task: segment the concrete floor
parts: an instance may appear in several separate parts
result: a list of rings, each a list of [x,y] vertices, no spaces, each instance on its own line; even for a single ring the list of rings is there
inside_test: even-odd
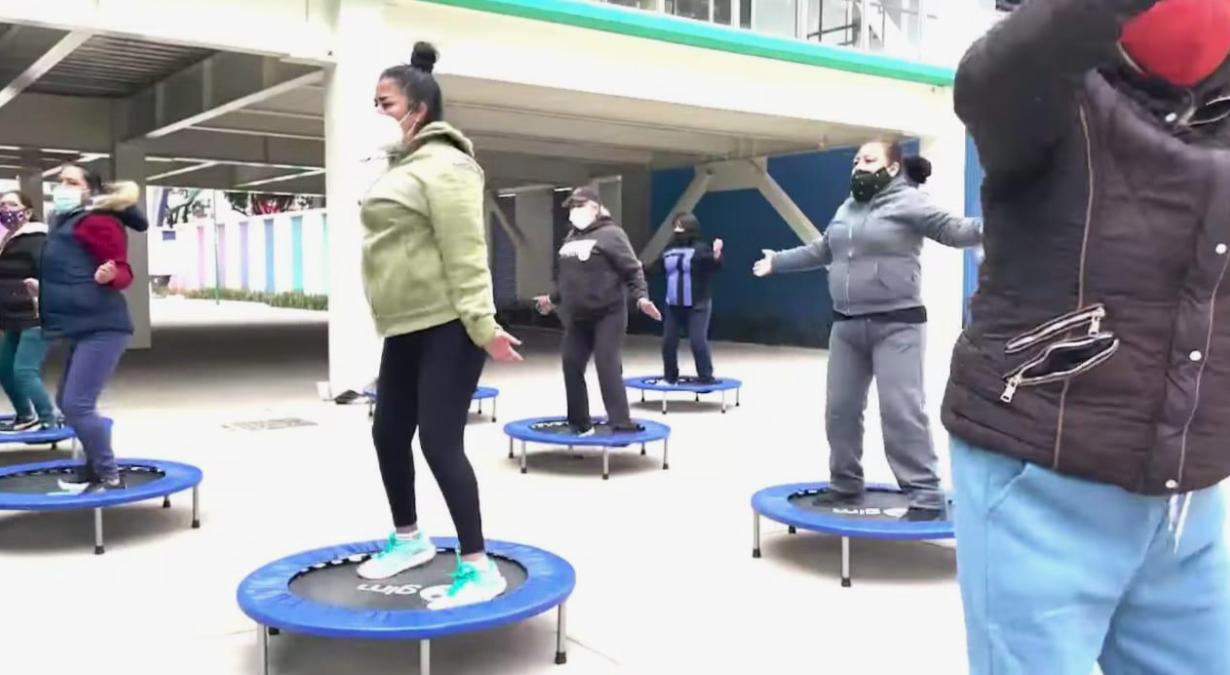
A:
[[[573,674],[812,670],[841,673],[964,673],[964,640],[952,549],[925,543],[854,542],[855,587],[839,587],[839,540],[813,534],[787,535],[784,526],[764,523],[764,559],[752,560],[750,496],[765,485],[822,478],[827,471],[822,429],[824,352],[719,344],[715,356],[720,373],[745,379],[743,406],[724,416],[711,406],[680,405],[664,420],[673,427],[670,471],[661,471],[659,448],[643,458],[631,450],[612,455],[612,480],[603,483],[599,454],[580,459],[556,451],[531,454],[529,476],[519,474],[499,425],[474,420],[466,440],[482,486],[486,536],[541,546],[570,560],[579,576],[570,607],[570,664],[554,667],[554,616],[545,615],[505,629],[437,641],[433,646],[434,673]],[[234,591],[244,575],[269,561],[304,549],[384,536],[389,526],[364,408],[320,402],[313,383],[325,378],[325,326],[319,314],[174,300],[156,302],[156,348],[128,356],[103,405],[115,419],[119,454],[187,461],[203,468],[203,529],[189,530],[189,499],[181,495],[169,511],[152,502],[107,510],[108,554],[92,556],[90,513],[0,514],[0,659],[5,673],[70,673],[85,668],[132,675],[259,673],[256,627],[238,609]],[[273,673],[288,675],[416,673],[419,649],[414,643],[328,640],[284,635],[273,640]],[[529,335],[525,364],[489,366],[482,382],[501,388],[500,422],[564,410],[555,335]],[[429,534],[453,534],[436,485],[424,471],[419,482],[421,522]],[[628,374],[660,371],[654,342],[634,339],[625,360]],[[272,431],[230,431],[227,423],[289,416],[311,420],[316,426]],[[0,449],[0,465],[55,457],[42,451]],[[871,451],[869,479],[892,480],[881,453]],[[636,414],[660,420],[654,404]],[[872,431],[867,447],[879,446],[879,433]]]

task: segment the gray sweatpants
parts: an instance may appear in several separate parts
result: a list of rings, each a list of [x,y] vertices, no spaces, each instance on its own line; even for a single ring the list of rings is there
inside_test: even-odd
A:
[[[923,358],[926,325],[878,322],[862,319],[834,322],[831,334],[827,381],[826,425],[830,451],[830,478],[833,491],[854,495],[864,491],[864,479],[862,463],[865,412],[871,380],[875,378],[879,395],[883,437],[887,459],[901,489],[909,495],[911,506],[934,509],[943,509],[945,498],[940,488],[938,464],[924,407]]]
[[[562,349],[562,359],[567,401],[567,419],[571,424],[581,427],[588,427],[592,424],[585,373],[592,355],[595,363],[602,397],[610,425],[624,429],[632,425],[622,370],[622,349],[628,323],[627,311],[622,304],[615,310],[599,317],[585,318],[569,318],[564,323],[564,335]]]

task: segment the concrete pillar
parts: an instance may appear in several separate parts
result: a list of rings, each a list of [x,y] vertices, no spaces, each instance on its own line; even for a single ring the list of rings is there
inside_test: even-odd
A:
[[[654,225],[651,221],[652,201],[652,170],[630,170],[622,174],[620,185],[621,215],[620,223],[626,231],[635,250],[640,251],[652,236]]]
[[[377,376],[381,346],[362,287],[361,266],[362,227],[359,216],[359,203],[370,184],[386,167],[370,159],[379,149],[379,144],[368,132],[375,113],[371,102],[379,74],[387,64],[379,62],[379,50],[373,49],[385,32],[382,3],[377,0],[348,0],[338,3],[334,23],[336,64],[326,77],[326,188],[329,213],[329,380],[333,394],[348,390],[360,391]]]
[[[21,157],[22,168],[19,178],[19,188],[33,203],[34,219],[45,222],[46,215],[44,206],[45,198],[43,186],[44,182],[43,171],[38,150],[28,150],[22,152]]]
[[[148,233],[139,233],[128,230],[128,243],[129,262],[134,274],[133,283],[125,293],[135,329],[130,349],[149,349],[152,345],[152,333],[150,303],[149,256]],[[117,143],[113,147],[111,162],[111,173],[115,180],[129,180],[137,182],[141,189],[141,196],[137,204],[152,218],[157,214],[149,214],[146,202],[146,150],[142,141]]]
[[[515,220],[519,229],[526,235],[526,243],[518,248],[516,266],[518,299],[525,300],[550,291],[554,288],[553,272],[555,251],[554,228],[554,192],[549,188],[519,192],[516,196],[515,209]]]
[[[923,273],[922,298],[928,310],[927,342],[924,367],[926,382],[927,411],[930,417],[935,446],[940,456],[941,472],[947,479],[949,438],[940,421],[940,409],[950,370],[952,350],[963,327],[964,253],[927,240],[921,259]],[[940,134],[921,141],[921,154],[933,162],[935,173],[924,187],[943,206],[956,214],[965,214],[966,135],[963,128],[955,118]]]

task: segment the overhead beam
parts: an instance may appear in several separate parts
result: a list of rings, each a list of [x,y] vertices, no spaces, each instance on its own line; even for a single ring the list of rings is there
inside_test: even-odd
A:
[[[713,173],[706,166],[696,167],[694,178],[674,205],[640,254],[640,258],[643,264],[647,266],[653,262],[665,249],[673,233],[673,218],[677,213],[693,211],[708,190],[710,184],[713,178]]]
[[[92,37],[93,33],[86,31],[73,31],[66,34],[53,44],[38,58],[23,71],[14,77],[0,92],[0,107],[5,106],[71,54],[80,46]]]
[[[123,138],[161,138],[318,81],[323,78],[323,71],[317,67],[285,62],[275,58],[248,54],[221,52],[166,78],[127,99],[122,105],[123,114],[117,115],[117,135]]]
[[[150,182],[160,181],[169,178],[196,172],[218,166],[218,162],[214,161],[206,161],[175,169],[147,176],[146,180]]]

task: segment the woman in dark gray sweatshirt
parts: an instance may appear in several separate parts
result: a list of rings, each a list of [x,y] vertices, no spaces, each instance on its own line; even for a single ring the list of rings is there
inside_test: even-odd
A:
[[[909,498],[908,520],[923,521],[942,518],[945,502],[924,403],[923,356],[926,313],[921,297],[921,250],[926,237],[953,248],[977,247],[982,241],[981,222],[956,216],[937,206],[918,186],[930,176],[930,164],[920,157],[905,158],[898,142],[876,140],[861,147],[855,159],[850,196],[838,209],[824,236],[804,246],[781,252],[767,251],[753,269],[757,276],[827,268],[835,318],[831,333],[826,396],[826,427],[830,450],[830,488],[815,500],[823,506],[850,506],[859,504],[865,487],[862,464],[863,419],[871,379],[877,380],[886,455],[899,485]]]

